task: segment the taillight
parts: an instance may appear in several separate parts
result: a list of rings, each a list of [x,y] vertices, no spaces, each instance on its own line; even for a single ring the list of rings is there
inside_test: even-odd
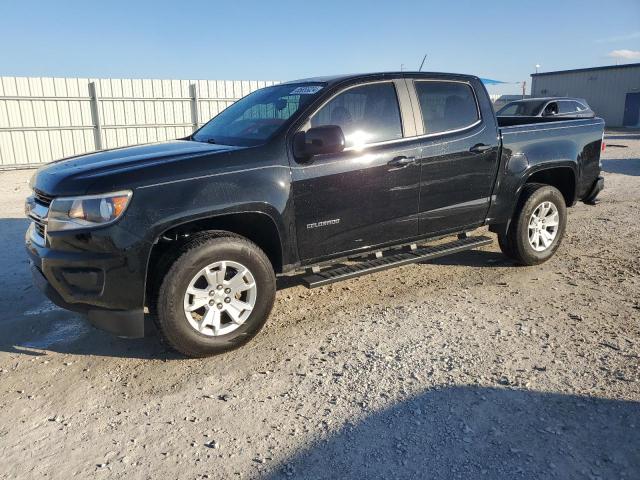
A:
[[[605,138],[604,131],[602,135],[601,147],[601,151],[604,152],[606,148]]]

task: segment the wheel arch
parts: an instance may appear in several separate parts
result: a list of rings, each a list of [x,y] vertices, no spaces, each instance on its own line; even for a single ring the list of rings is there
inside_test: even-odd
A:
[[[577,197],[577,176],[575,171],[575,167],[572,163],[571,165],[541,167],[530,172],[524,180],[518,192],[518,197],[520,197],[524,185],[531,183],[540,183],[552,186],[558,189],[562,194],[565,200],[567,207],[571,207],[575,204]]]
[[[284,267],[284,256],[281,229],[271,215],[259,210],[223,213],[205,217],[178,221],[159,230],[154,239],[147,262],[145,276],[145,304],[153,291],[158,288],[165,274],[175,259],[170,253],[179,250],[179,246],[190,240],[196,235],[207,232],[216,231],[222,231],[241,236],[250,240],[263,250],[269,259],[276,273],[282,272]]]
[[[506,233],[508,230],[521,198],[525,185],[533,183],[539,183],[552,186],[558,189],[564,197],[567,207],[573,206],[577,200],[577,179],[576,164],[573,162],[565,162],[561,163],[547,164],[536,165],[526,170],[513,194],[514,199],[508,213],[504,219],[504,223],[495,223],[490,225],[490,231],[497,233]]]

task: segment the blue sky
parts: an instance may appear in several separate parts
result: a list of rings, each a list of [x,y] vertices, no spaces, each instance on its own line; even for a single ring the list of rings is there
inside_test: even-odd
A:
[[[640,0],[603,0],[433,1],[335,1],[331,0],[279,1],[228,0],[152,1],[0,0],[0,75],[153,78],[263,79],[282,80],[325,74],[385,70],[417,69],[424,53],[428,54],[424,70],[469,73],[510,82],[528,80],[537,62],[543,71],[640,61]],[[517,85],[504,86],[502,92],[518,91]]]

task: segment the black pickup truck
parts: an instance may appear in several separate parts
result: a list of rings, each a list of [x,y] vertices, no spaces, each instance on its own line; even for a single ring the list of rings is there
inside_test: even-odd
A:
[[[397,72],[305,79],[260,89],[233,104],[186,139],[104,151],[54,162],[40,169],[31,180],[33,195],[26,200],[26,213],[32,220],[26,235],[26,248],[31,258],[34,281],[58,306],[85,313],[92,324],[121,336],[136,337],[145,333],[145,319],[152,319],[166,343],[188,356],[204,356],[240,346],[256,335],[268,318],[276,293],[276,275],[307,270],[301,281],[311,288],[352,277],[481,246],[491,242],[487,236],[467,236],[468,232],[485,225],[497,234],[501,250],[518,264],[533,265],[549,259],[560,245],[567,219],[567,208],[580,201],[592,204],[603,186],[600,161],[604,124],[603,119],[565,119],[514,125],[496,118],[487,92],[478,77],[454,74]]]

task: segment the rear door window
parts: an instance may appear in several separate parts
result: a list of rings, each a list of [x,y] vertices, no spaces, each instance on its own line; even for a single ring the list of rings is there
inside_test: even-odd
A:
[[[416,81],[415,86],[422,114],[425,132],[428,134],[439,133],[466,128],[478,122],[480,118],[474,93],[470,85],[465,83],[441,81]]]
[[[309,121],[310,127],[317,127],[327,125],[335,125],[340,126],[344,134],[347,147],[356,147],[368,144],[403,138],[403,132],[399,106],[395,87],[392,82],[382,82],[363,85],[347,89],[333,98],[312,116]]]

